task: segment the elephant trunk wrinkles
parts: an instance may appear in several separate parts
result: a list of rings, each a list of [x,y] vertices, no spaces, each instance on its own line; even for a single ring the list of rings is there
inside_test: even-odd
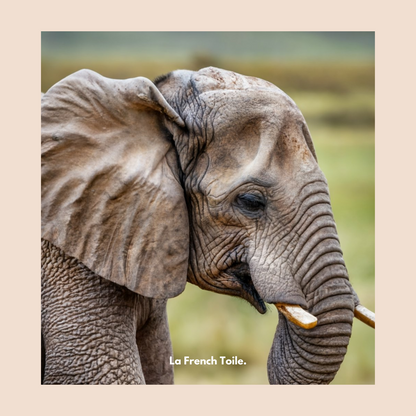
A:
[[[305,199],[306,214],[307,220],[298,222],[300,228],[295,228],[294,232],[299,236],[287,261],[286,275],[279,278],[287,282],[284,287],[298,288],[299,297],[303,297],[305,303],[300,305],[318,319],[317,326],[311,329],[301,328],[290,322],[279,312],[279,321],[268,361],[268,375],[271,384],[328,384],[333,380],[345,356],[351,334],[354,312],[354,299],[353,292],[348,280],[348,274],[344,263],[330,204],[325,191],[314,197]],[[282,295],[276,294],[276,301]]]
[[[299,276],[300,267],[295,278],[299,282],[306,299],[308,311],[318,319],[318,325],[312,329],[303,329],[286,320],[280,312],[278,325],[268,360],[268,376],[271,384],[328,384],[333,380],[345,356],[351,334],[354,312],[354,298],[338,242],[334,238],[326,239],[321,237],[321,242],[308,252],[308,259],[313,258],[313,263],[307,268],[307,272],[303,272],[303,276]]]

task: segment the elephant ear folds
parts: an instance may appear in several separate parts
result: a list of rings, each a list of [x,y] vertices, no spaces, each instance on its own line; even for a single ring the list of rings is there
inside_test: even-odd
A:
[[[94,272],[143,296],[161,298],[175,297],[185,288],[188,262],[189,232],[188,218],[183,189],[179,181],[179,167],[176,153],[164,124],[165,117],[183,127],[183,122],[152,83],[147,79],[111,80],[89,70],[82,70],[66,78],[51,88],[42,98],[42,237],[83,263]]]

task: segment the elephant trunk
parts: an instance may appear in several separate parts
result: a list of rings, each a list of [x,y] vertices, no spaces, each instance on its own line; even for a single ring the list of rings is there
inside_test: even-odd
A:
[[[358,299],[350,284],[340,245],[327,191],[320,181],[319,185],[309,187],[309,196],[303,199],[303,204],[291,224],[285,224],[291,230],[282,237],[273,239],[280,244],[271,243],[266,247],[259,242],[251,260],[250,266],[254,286],[264,301],[276,305],[279,312],[279,320],[268,361],[268,376],[271,384],[328,384],[333,380],[345,356],[351,334],[355,307],[358,303]],[[290,316],[288,305],[299,305],[291,310],[299,316]],[[303,318],[298,313],[301,308],[308,312]]]
[[[324,228],[317,244],[312,250],[308,250],[308,256],[301,261],[308,263],[307,271],[301,266],[294,276],[304,294],[308,312],[317,318],[317,325],[311,328],[301,327],[285,318],[279,306],[279,321],[268,361],[268,376],[271,384],[328,384],[333,380],[344,358],[351,335],[355,301],[354,293],[349,283],[347,273],[337,239],[332,237],[326,238]]]
[[[269,356],[268,363],[268,374],[270,384],[328,384],[333,380],[344,358],[351,334],[353,314],[353,305],[351,293],[328,298],[320,302],[311,312],[318,318],[318,325],[312,329],[301,328],[283,318],[279,311],[279,322]],[[314,309],[322,311],[318,313]]]

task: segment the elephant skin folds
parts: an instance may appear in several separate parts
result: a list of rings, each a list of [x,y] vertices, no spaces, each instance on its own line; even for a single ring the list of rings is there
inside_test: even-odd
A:
[[[141,364],[139,351],[140,347],[136,342],[136,333],[143,332],[146,325],[155,317],[160,320],[165,310],[166,301],[156,301],[138,295],[123,287],[108,281],[93,273],[76,259],[65,255],[63,251],[43,239],[42,244],[42,329],[46,349],[45,384],[145,384],[144,370],[145,364]],[[173,379],[172,368],[167,364],[168,358],[162,367],[158,369],[160,378],[156,383],[171,383]],[[148,341],[145,335],[143,339],[143,357],[148,353]],[[170,338],[167,347],[162,339],[163,348],[171,355]],[[153,349],[157,349],[157,344],[153,343]],[[166,334],[162,332],[162,336],[166,339]]]

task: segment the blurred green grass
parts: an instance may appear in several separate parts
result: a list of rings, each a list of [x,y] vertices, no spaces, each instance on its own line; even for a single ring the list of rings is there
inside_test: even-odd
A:
[[[221,59],[199,53],[188,60],[147,60],[91,57],[54,59],[49,56],[42,59],[42,74],[41,87],[44,92],[57,81],[81,68],[89,68],[111,78],[124,78],[143,76],[153,79],[159,75],[180,68],[196,70],[205,66],[212,65],[265,79],[275,84],[291,96],[305,116],[315,144],[319,163],[328,180],[334,215],[351,281],[363,304],[371,309],[375,309],[374,278],[375,274],[374,257],[375,232],[374,219],[374,64],[370,62],[306,62],[288,62]],[[184,293],[168,302],[168,313],[175,358],[208,358],[223,355],[228,357],[237,356],[248,363],[244,366],[175,366],[175,384],[268,384],[266,365],[277,322],[277,314],[273,306],[266,315],[261,315],[244,300],[204,291],[188,283]],[[374,330],[355,320],[351,340],[346,357],[333,384],[375,384],[375,335]]]
[[[347,97],[350,92],[374,93],[374,63],[369,61],[343,62],[292,62],[272,60],[232,59],[219,58],[211,55],[199,54],[194,54],[190,58],[178,59],[155,58],[141,59],[130,57],[121,58],[117,56],[88,56],[81,58],[71,55],[57,59],[47,55],[42,57],[41,66],[42,79],[41,86],[43,92],[64,77],[80,69],[85,68],[97,71],[102,75],[112,78],[124,78],[142,76],[152,79],[159,75],[178,69],[185,69],[196,70],[208,66],[215,66],[248,75],[265,79],[275,84],[289,94],[295,91],[309,92],[318,91],[327,93],[327,99],[333,92]]]

